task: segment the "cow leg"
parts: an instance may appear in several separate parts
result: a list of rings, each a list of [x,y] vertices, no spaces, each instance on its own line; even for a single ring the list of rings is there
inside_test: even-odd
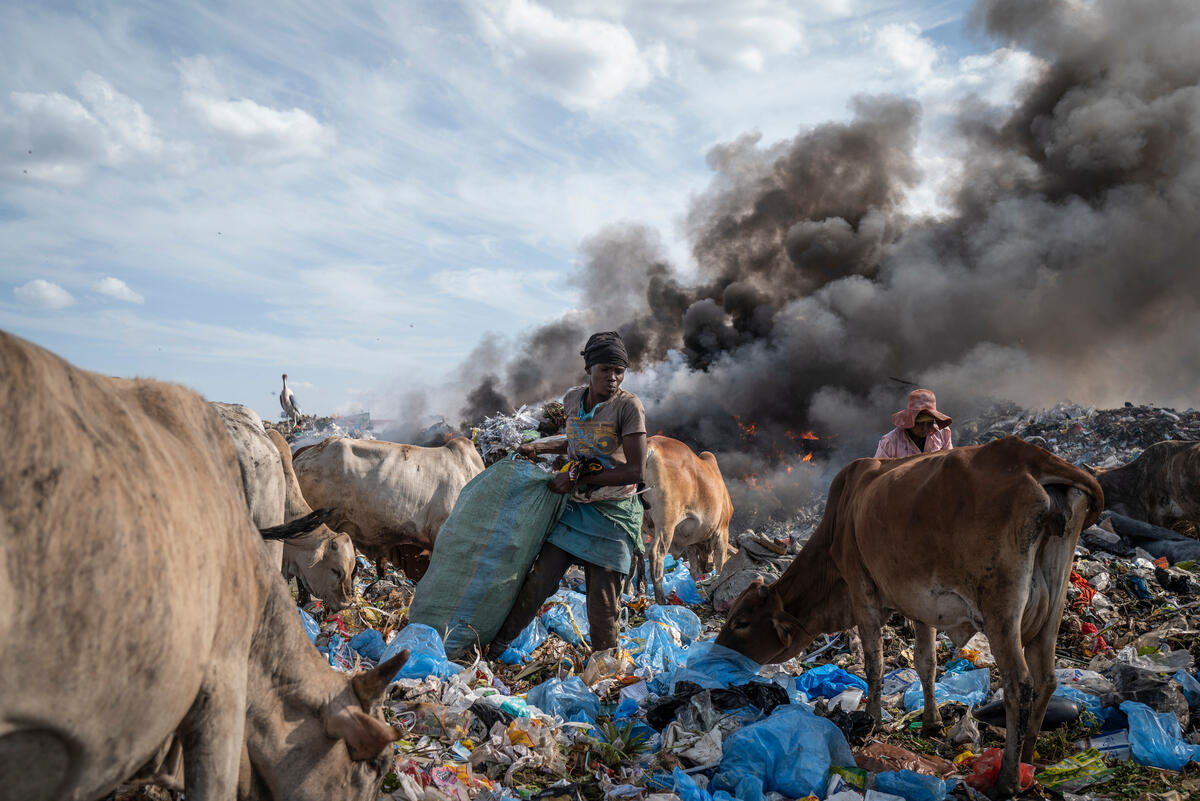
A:
[[[1008,615],[997,614],[992,625],[985,625],[985,630],[1002,679],[1006,717],[1006,739],[1002,764],[997,781],[991,793],[993,798],[1006,798],[1017,794],[1019,781],[1019,762],[1022,755],[1022,738],[1030,726],[1035,696],[1035,687],[1019,640],[1020,620],[1010,610]]]
[[[238,787],[238,775],[243,746],[246,705],[246,655],[243,650],[239,672],[236,659],[226,666],[220,666],[208,676],[181,727],[184,767],[185,797],[191,801],[223,801],[234,798]]]
[[[934,692],[936,669],[935,649],[936,645],[936,628],[914,620],[912,622],[915,632],[915,662],[922,682],[924,701],[923,723],[928,727],[940,727],[942,723]]]
[[[1024,653],[1034,690],[1034,695],[1027,727],[1024,733],[1021,755],[1022,762],[1032,763],[1036,742],[1049,701],[1057,685],[1057,681],[1054,675],[1054,657],[1059,615],[1046,624],[1025,647]]]
[[[661,605],[666,604],[666,599],[663,587],[663,579],[665,556],[669,551],[676,523],[679,517],[676,508],[659,501],[651,511],[652,524],[654,531],[654,539],[651,546],[648,550],[651,576],[653,583],[656,602]]]
[[[856,624],[863,647],[864,665],[868,687],[867,710],[878,724],[882,721],[881,691],[883,670],[882,618],[878,612],[873,609],[865,609],[861,615],[856,614]]]

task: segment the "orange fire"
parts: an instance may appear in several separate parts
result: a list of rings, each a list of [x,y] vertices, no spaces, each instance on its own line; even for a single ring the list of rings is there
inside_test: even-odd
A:
[[[817,440],[820,438],[811,431],[804,432],[800,435],[802,439],[809,440]]]
[[[805,431],[798,434],[789,430],[785,432],[785,436],[794,441],[807,440],[813,441],[821,439],[812,431]]]
[[[751,439],[755,437],[756,433],[756,424],[752,423],[743,423],[740,417],[735,415],[734,418],[741,432],[741,436],[745,439]]]
[[[802,461],[807,462],[812,462],[813,458],[813,454],[812,453],[808,453],[803,457]]]

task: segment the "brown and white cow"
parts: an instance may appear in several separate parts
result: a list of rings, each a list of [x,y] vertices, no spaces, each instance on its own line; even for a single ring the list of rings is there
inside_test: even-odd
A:
[[[381,577],[386,560],[404,564],[405,550],[420,557],[408,560],[404,571],[416,581],[425,570],[437,532],[450,513],[463,486],[485,467],[471,440],[456,437],[444,446],[430,448],[380,441],[331,437],[294,456],[293,464],[303,495],[313,507],[337,507],[329,523],[331,528],[348,534],[357,548],[379,565]]]
[[[1163,441],[1152,445],[1128,465],[1097,473],[1097,479],[1105,494],[1106,507],[1114,512],[1161,527],[1194,530],[1200,523],[1200,441]]]
[[[688,554],[692,570],[701,571],[710,554],[717,572],[723,566],[729,546],[729,526],[733,511],[732,502],[714,455],[706,451],[697,456],[684,442],[661,435],[653,435],[647,439],[647,456],[644,477],[648,507],[642,528],[651,538],[647,552],[656,600],[660,605],[666,602],[663,586],[664,561],[667,553]],[[626,588],[633,582],[637,571],[631,571]]]
[[[1105,501],[1101,488],[1088,473],[1014,436],[991,443],[899,459],[858,459],[840,471],[830,488],[822,521],[813,536],[779,580],[768,587],[757,581],[735,603],[716,641],[763,663],[780,662],[800,654],[816,635],[857,625],[863,644],[869,692],[867,709],[879,721],[882,666],[881,627],[893,609],[915,622],[916,657],[925,692],[925,723],[941,723],[933,696],[935,629],[943,629],[960,646],[978,630],[986,633],[1002,677],[1007,710],[1006,750],[996,792],[1002,795],[1017,791],[1018,760],[1030,761],[1048,700],[1054,689],[1054,649],[1074,551],[1081,529],[1095,522]]]
[[[390,744],[399,733],[381,720],[382,695],[406,654],[352,680],[331,669],[303,632],[294,604],[248,513],[232,442],[215,411],[197,394],[173,384],[111,378],[81,370],[17,337],[0,331],[0,427],[7,433],[0,465],[0,639],[0,777],[0,800],[83,801],[101,798],[127,777],[179,746],[188,801],[228,801],[236,796],[277,799],[374,799],[392,760]]]
[[[211,402],[233,442],[244,490],[253,521],[258,528],[267,529],[304,518],[312,513],[301,492],[292,467],[292,455],[285,439],[273,429],[265,429],[261,419],[252,409],[243,405]],[[352,574],[355,556],[353,545],[345,534],[338,534],[322,524],[311,530],[283,541],[269,542],[267,546],[273,559],[278,558],[285,576],[297,578],[302,591],[324,600],[332,611],[343,609],[353,600]]]

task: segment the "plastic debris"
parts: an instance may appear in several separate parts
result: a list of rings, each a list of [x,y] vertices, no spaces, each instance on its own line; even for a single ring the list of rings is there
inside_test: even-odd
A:
[[[1183,740],[1177,717],[1169,712],[1156,712],[1147,705],[1133,701],[1121,702],[1120,708],[1126,715],[1129,721],[1129,740],[1134,761],[1144,765],[1173,770],[1179,770],[1190,761],[1200,761],[1200,745],[1193,745]]]
[[[1076,792],[1090,785],[1106,780],[1115,771],[1105,763],[1105,756],[1094,747],[1073,755],[1047,768],[1036,775],[1037,780],[1046,788],[1067,792]]]
[[[978,669],[959,673],[946,675],[940,680],[935,682],[934,691],[935,700],[939,705],[947,701],[954,701],[969,706],[977,706],[985,700],[990,690],[990,672],[986,669]],[[919,680],[905,691],[904,702],[905,708],[910,711],[923,708],[924,702],[923,687]]]
[[[988,748],[973,762],[973,773],[964,779],[964,783],[977,790],[984,792],[990,790],[998,779],[1003,757],[1003,751],[998,748]],[[1025,790],[1032,786],[1034,779],[1034,766],[1021,762],[1019,769],[1018,783],[1021,790]]]
[[[527,695],[527,702],[549,714],[557,715],[565,720],[580,722],[594,722],[599,713],[600,705],[598,697],[590,690],[580,677],[575,676],[564,680],[553,678],[531,689]]]
[[[410,657],[403,667],[397,674],[395,679],[425,679],[431,676],[446,678],[459,672],[461,668],[447,660],[441,636],[431,627],[420,624],[411,624],[402,629],[399,633],[385,649],[381,661],[385,661],[406,648],[410,651]]]
[[[795,681],[796,687],[811,698],[819,697],[830,698],[838,695],[848,688],[856,689],[866,692],[867,684],[865,680],[846,671],[832,664],[827,664],[813,668],[796,677]]]

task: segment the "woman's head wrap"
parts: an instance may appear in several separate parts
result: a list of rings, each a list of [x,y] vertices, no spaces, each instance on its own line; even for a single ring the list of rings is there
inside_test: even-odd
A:
[[[585,359],[585,369],[589,369],[593,366],[599,364],[607,364],[616,365],[627,368],[629,364],[627,351],[619,334],[613,331],[595,333],[589,338],[585,347],[581,352]]]

